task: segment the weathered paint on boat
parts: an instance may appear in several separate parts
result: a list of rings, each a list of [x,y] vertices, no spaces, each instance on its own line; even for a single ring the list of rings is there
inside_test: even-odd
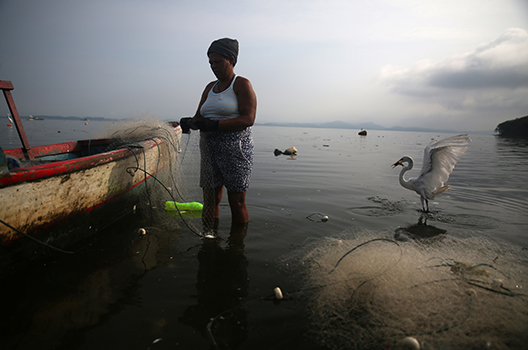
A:
[[[77,216],[117,199],[149,179],[169,165],[170,155],[165,141],[160,139],[143,141],[140,145],[144,148],[131,150],[122,149],[91,156],[39,165],[26,168],[13,169],[9,175],[0,178],[0,203],[9,203],[0,209],[0,218],[26,234],[34,234],[43,229]],[[5,245],[24,236],[4,225],[0,225],[0,243]],[[135,196],[130,202],[132,206],[137,203],[139,197]],[[134,171],[137,167],[147,170],[148,176],[142,170]]]

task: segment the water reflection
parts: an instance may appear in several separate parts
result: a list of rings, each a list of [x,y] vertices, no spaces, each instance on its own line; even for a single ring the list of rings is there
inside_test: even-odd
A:
[[[510,138],[497,136],[495,139],[496,139],[498,148],[500,149],[506,147],[514,147],[527,148],[528,146],[528,139],[520,138]],[[525,152],[528,150],[524,150]]]
[[[420,216],[420,217],[417,223],[408,226],[403,228],[403,227],[396,229],[394,236],[396,240],[404,241],[410,238],[415,240],[424,241],[432,239],[443,239],[447,231],[428,224],[426,223],[429,218],[429,214],[425,213]]]
[[[248,262],[244,254],[244,239],[247,233],[247,225],[233,225],[224,249],[221,245],[221,241],[214,239],[204,240],[198,255],[199,264],[196,287],[197,291],[197,303],[187,308],[184,312],[183,316],[179,318],[180,322],[193,327],[203,335],[209,337],[218,349],[238,349],[247,338],[248,329],[248,312],[241,300],[248,295],[249,280],[247,270]]]
[[[29,271],[19,271],[16,275],[1,280],[2,288],[0,295],[5,302],[0,306],[0,339],[2,339],[2,349],[44,349],[77,348],[84,343],[87,330],[99,325],[120,312],[127,305],[139,305],[141,301],[139,295],[140,281],[146,272],[165,263],[170,257],[166,240],[170,238],[169,234],[160,230],[148,229],[146,234],[140,234],[122,226],[104,231],[113,236],[113,240],[104,239],[91,245],[81,252],[67,258],[58,257],[37,266],[32,266]]]
[[[528,139],[518,139],[498,137],[494,140],[496,140],[496,147],[499,160],[503,160],[507,163],[511,163],[511,161],[519,162],[522,164],[526,164],[528,161],[527,157],[528,153]]]

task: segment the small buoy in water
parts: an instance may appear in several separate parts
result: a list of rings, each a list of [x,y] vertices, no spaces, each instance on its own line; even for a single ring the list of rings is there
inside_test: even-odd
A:
[[[139,236],[140,235],[144,235],[146,234],[146,230],[144,228],[140,228],[138,231]]]
[[[500,279],[496,279],[492,281],[491,286],[495,289],[500,290],[503,286],[503,281]]]
[[[327,222],[329,219],[329,217],[320,213],[313,213],[309,215],[306,218],[314,222]]]
[[[86,123],[85,121],[85,125],[88,125],[87,121]]]
[[[274,290],[274,294],[276,299],[281,300],[283,299],[283,295],[281,289],[278,287],[277,286]]]
[[[399,344],[402,349],[411,350],[418,350],[420,349],[420,345],[417,339],[413,337],[407,337],[405,338],[399,342]]]

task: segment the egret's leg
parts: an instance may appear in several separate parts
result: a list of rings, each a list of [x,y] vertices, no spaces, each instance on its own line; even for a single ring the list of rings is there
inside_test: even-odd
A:
[[[422,211],[425,212],[429,212],[428,201],[427,199],[421,196],[420,197],[422,207]]]

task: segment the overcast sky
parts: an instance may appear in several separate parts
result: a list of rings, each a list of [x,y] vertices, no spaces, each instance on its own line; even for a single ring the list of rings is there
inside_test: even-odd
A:
[[[82,1],[60,0],[0,0],[0,21],[2,28],[0,39],[0,80],[12,80],[15,87],[13,94],[20,114],[124,118],[152,115],[164,119],[175,119],[194,114],[201,94],[206,84],[215,79],[208,65],[206,51],[211,41],[223,37],[237,38],[240,43],[240,52],[235,72],[251,80],[258,99],[257,122],[320,122],[340,120],[354,123],[370,121],[387,127],[401,125],[465,131],[492,130],[502,121],[528,115],[528,0],[294,0],[224,0],[96,0]],[[8,109],[3,102],[0,111],[4,116]]]

